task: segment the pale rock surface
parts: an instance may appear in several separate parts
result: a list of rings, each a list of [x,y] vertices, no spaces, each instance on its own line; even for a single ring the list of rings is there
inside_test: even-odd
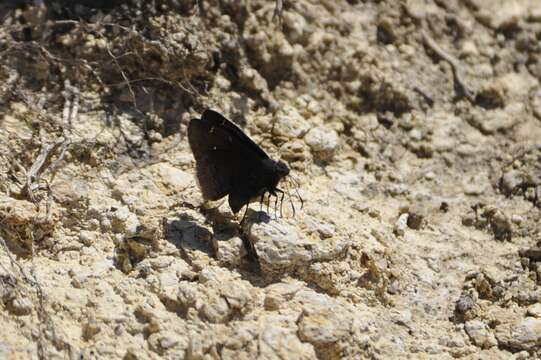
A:
[[[303,137],[309,130],[310,126],[301,114],[294,108],[290,107],[285,108],[280,110],[276,118],[274,126],[274,133],[278,136],[283,136],[287,138],[295,139]]]
[[[465,323],[465,329],[474,344],[483,348],[489,348],[497,345],[498,344],[494,335],[486,324],[481,321],[477,320],[472,320]]]
[[[256,223],[251,227],[250,239],[254,245],[259,257],[259,260],[263,271],[270,275],[276,275],[295,271],[315,262],[327,261],[342,256],[350,244],[350,240],[338,237],[324,239],[307,237],[296,229],[290,222],[282,221],[266,222]]]
[[[496,327],[496,336],[500,345],[501,345],[515,349],[524,350],[530,350],[535,348],[541,346],[541,319],[530,317],[525,318],[513,323],[502,324]]]
[[[539,318],[541,263],[539,254],[541,105],[539,47],[540,19],[539,0],[395,1],[284,1],[282,17],[272,19],[277,1],[168,1],[157,7],[146,1],[132,0],[134,7],[66,2],[60,14],[50,0],[45,12],[30,6],[15,9],[11,0],[2,8],[0,80],[0,358],[171,359],[540,359]],[[287,162],[305,204],[302,211],[291,181],[278,184],[284,191],[291,190],[295,217],[286,194],[283,217],[255,212],[259,205],[251,203],[246,224],[230,212],[226,199],[206,205],[195,180],[194,159],[187,140],[187,125],[207,107],[227,115],[273,158]],[[432,51],[418,31],[418,23],[444,52],[457,59],[463,82],[475,94],[470,100],[460,94],[450,64]],[[41,152],[64,135],[70,139],[60,162],[60,148],[50,153],[36,182],[32,200],[23,190]],[[78,104],[66,82],[79,89]]]
[[[323,127],[312,128],[305,136],[305,140],[307,144],[312,150],[315,154],[317,158],[323,161],[330,161],[333,157],[337,149],[339,144],[339,140],[338,136],[334,130]]]

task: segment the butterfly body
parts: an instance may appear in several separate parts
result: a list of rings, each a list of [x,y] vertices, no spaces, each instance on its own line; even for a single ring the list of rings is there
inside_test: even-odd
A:
[[[235,214],[244,206],[257,199],[262,200],[266,193],[276,196],[278,192],[283,193],[277,186],[281,179],[289,174],[289,168],[283,162],[273,160],[239,128],[220,114],[211,110],[205,110],[200,119],[191,120],[188,127],[188,139],[196,161],[196,174],[203,196],[207,200],[218,200],[228,195],[228,201],[231,209]]]

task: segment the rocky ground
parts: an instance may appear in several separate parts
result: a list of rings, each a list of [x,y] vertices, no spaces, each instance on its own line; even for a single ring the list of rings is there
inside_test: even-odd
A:
[[[0,322],[0,358],[157,359],[389,359],[406,358],[541,359],[541,6],[538,0],[406,0],[402,1],[268,0],[44,1],[31,6],[11,0],[0,7]],[[305,206],[293,195],[284,201],[284,217],[276,219],[272,202],[268,213],[254,204],[243,229],[226,204],[204,204],[194,178],[194,162],[186,137],[187,122],[209,107],[218,110],[237,123],[274,158],[289,162]]]

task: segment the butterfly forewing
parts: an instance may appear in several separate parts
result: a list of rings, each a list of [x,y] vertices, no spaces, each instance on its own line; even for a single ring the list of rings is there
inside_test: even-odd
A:
[[[212,110],[205,110],[202,115],[201,121],[205,122],[211,125],[219,126],[227,130],[229,134],[236,138],[238,142],[242,143],[246,150],[250,149],[253,152],[258,155],[261,159],[265,159],[269,158],[267,154],[255,143],[238,127],[233,123],[220,114]]]

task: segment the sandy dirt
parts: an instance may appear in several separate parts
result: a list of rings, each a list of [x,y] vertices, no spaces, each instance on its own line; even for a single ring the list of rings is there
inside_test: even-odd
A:
[[[43,1],[8,1],[0,6],[0,359],[452,359],[541,359],[541,5],[539,0],[347,0],[284,0],[281,14],[272,0]],[[219,111],[235,122],[273,157],[289,163],[305,205],[302,210],[292,182],[288,183],[293,194],[283,202],[284,217],[276,219],[273,200],[268,211],[254,203],[243,228],[226,203],[205,204],[194,178],[194,160],[187,141],[186,125],[208,107]]]

